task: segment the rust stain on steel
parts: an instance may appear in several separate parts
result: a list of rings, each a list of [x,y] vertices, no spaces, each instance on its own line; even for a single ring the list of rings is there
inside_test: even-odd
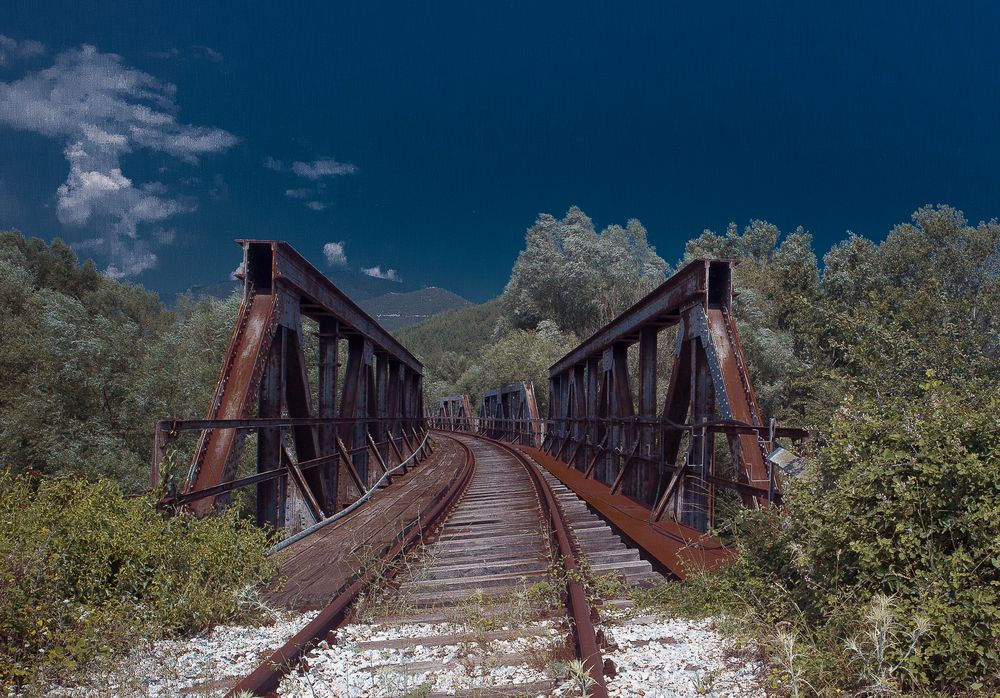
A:
[[[260,378],[258,367],[268,350],[275,305],[275,295],[256,295],[249,298],[249,307],[242,306],[243,316],[238,321],[242,326],[238,326],[227,352],[226,364],[228,371],[221,377],[208,419],[240,419],[246,417],[256,405],[256,394]],[[196,458],[194,478],[185,490],[192,491],[232,479],[233,473],[229,472],[235,465],[234,450],[238,450],[238,431],[234,429],[216,429],[206,433]],[[192,510],[199,515],[211,512],[215,505],[215,496],[191,503]]]
[[[650,509],[625,496],[611,493],[609,487],[593,479],[586,478],[583,473],[553,458],[540,450],[524,446],[517,446],[592,506],[642,548],[679,578],[684,579],[688,573],[697,569],[711,570],[731,560],[736,554],[716,539],[692,528],[670,521],[649,522]]]

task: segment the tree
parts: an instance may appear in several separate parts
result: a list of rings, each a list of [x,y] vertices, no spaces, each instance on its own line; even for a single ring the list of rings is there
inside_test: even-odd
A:
[[[646,229],[634,218],[623,227],[614,224],[598,235],[590,218],[574,205],[561,221],[549,214],[541,214],[526,235],[526,247],[519,255],[501,299],[501,333],[509,329],[533,329],[544,320],[552,321],[563,330],[584,337],[605,323],[665,280],[668,266],[648,243]]]
[[[544,414],[547,398],[548,368],[579,343],[575,335],[564,333],[551,321],[542,321],[533,331],[515,330],[485,349],[474,364],[458,380],[458,391],[468,394],[474,405],[479,403],[485,391],[525,380],[532,382],[535,386],[540,414]]]

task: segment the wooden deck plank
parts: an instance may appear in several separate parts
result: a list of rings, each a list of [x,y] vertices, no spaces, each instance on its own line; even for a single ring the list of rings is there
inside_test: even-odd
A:
[[[464,451],[451,439],[441,439],[433,454],[405,474],[394,478],[393,483],[375,493],[370,501],[351,514],[289,547],[280,553],[279,582],[265,591],[265,599],[269,604],[289,609],[306,610],[322,608],[373,559],[379,559],[403,529],[416,521],[420,512],[425,511],[437,497],[442,494],[464,464]]]

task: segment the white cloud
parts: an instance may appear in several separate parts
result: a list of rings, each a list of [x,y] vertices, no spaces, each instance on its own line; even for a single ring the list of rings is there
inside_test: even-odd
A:
[[[285,167],[282,161],[276,159],[270,156],[264,158],[263,164],[265,168],[277,171],[283,171]]]
[[[285,192],[286,197],[298,199],[303,199],[308,197],[312,194],[312,190],[308,188],[300,188],[296,189],[287,189]]]
[[[324,210],[329,207],[328,203],[317,201],[310,201],[305,205],[310,209],[314,211],[320,211]]]
[[[223,61],[224,57],[222,53],[207,46],[194,46],[191,50],[195,53],[202,56],[211,62],[218,63]]]
[[[244,272],[244,264],[242,260],[237,267],[230,273],[230,279],[235,280],[240,280]]]
[[[140,226],[193,210],[196,204],[190,199],[170,196],[167,187],[157,181],[137,184],[121,171],[122,156],[142,148],[167,154],[196,165],[201,155],[224,151],[237,142],[234,135],[218,128],[182,124],[177,121],[176,88],[144,72],[124,65],[121,58],[87,45],[60,53],[52,66],[9,83],[0,82],[0,124],[66,141],[64,153],[71,168],[67,180],[57,189],[57,215],[65,225],[99,225],[103,232],[99,249],[110,261],[105,273],[116,278],[136,274],[155,265],[157,259],[148,242],[140,238]]]
[[[0,66],[4,66],[13,60],[35,57],[44,54],[46,50],[44,44],[37,41],[29,40],[18,41],[0,33]]]
[[[347,265],[347,260],[344,247],[345,245],[344,241],[326,243],[323,248],[323,252],[328,264],[334,267],[342,267]]]
[[[379,265],[368,268],[364,268],[360,271],[365,274],[372,277],[389,280],[396,282],[401,282],[401,279],[399,278],[395,269],[386,269],[384,272]]]
[[[321,158],[309,163],[297,161],[292,164],[291,169],[296,175],[312,180],[317,180],[322,178],[350,174],[357,172],[357,167],[350,163],[342,163],[330,158]]]
[[[185,59],[205,59],[214,63],[220,63],[224,58],[223,54],[207,46],[195,45],[183,51],[177,47],[171,47],[161,51],[152,51],[147,54],[154,58],[166,60]]]

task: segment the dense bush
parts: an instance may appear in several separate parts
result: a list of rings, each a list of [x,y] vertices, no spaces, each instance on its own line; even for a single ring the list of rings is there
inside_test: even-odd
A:
[[[786,680],[794,676],[820,693],[824,688],[882,692],[897,690],[980,691],[1000,689],[1000,459],[1000,399],[996,387],[949,389],[930,376],[924,382],[920,399],[880,401],[848,399],[834,417],[821,451],[801,478],[791,483],[784,508],[747,513],[738,523],[739,559],[716,577],[701,577],[698,582],[707,598],[736,617],[745,618],[755,636],[798,644],[791,661],[783,660],[782,673]],[[873,648],[882,641],[886,654],[879,660]]]
[[[0,475],[0,686],[17,685],[34,680],[55,678],[125,649],[136,636],[171,635],[206,629],[218,622],[239,619],[254,612],[247,593],[273,577],[276,568],[264,555],[268,542],[266,533],[231,514],[202,519],[181,516],[163,518],[146,498],[127,498],[118,486],[106,480],[91,482],[69,476],[36,479],[3,471]]]

